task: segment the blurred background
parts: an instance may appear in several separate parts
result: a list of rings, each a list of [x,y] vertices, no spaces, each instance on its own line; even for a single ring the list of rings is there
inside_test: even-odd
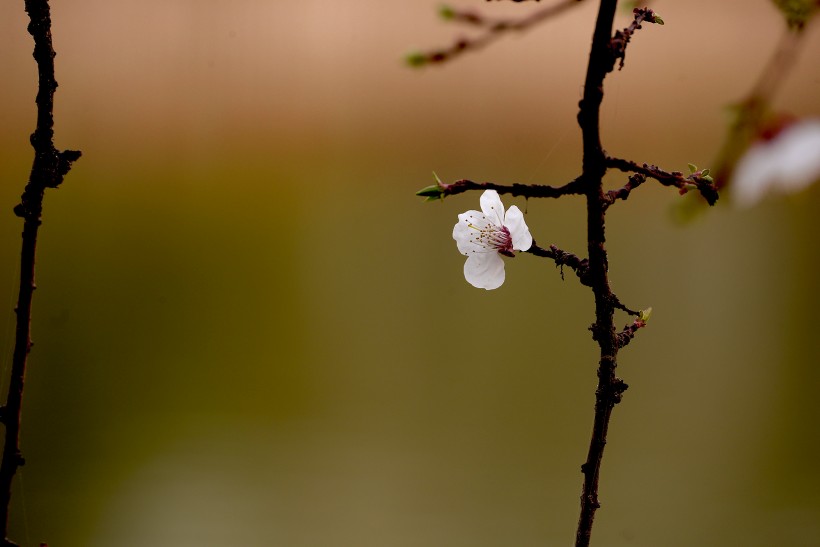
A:
[[[434,179],[561,184],[580,173],[580,134],[575,121],[596,6],[594,2],[444,66],[412,71],[401,62],[408,51],[445,46],[469,30],[441,21],[434,1],[52,0],[54,45],[57,52],[56,146],[84,152],[60,189],[48,192],[39,244],[31,355],[25,394],[22,445],[27,464],[15,478],[11,538],[28,547],[44,540],[54,547],[221,546],[346,547],[474,547],[571,545],[593,412],[597,353],[586,327],[593,321],[592,294],[549,262],[525,254],[507,262],[507,282],[494,292],[468,286],[451,233],[458,212],[479,208],[477,192],[426,205],[413,193]],[[607,216],[613,290],[632,308],[654,307],[652,322],[620,355],[619,373],[631,387],[613,414],[592,544],[603,546],[820,546],[820,410],[816,326],[820,187],[741,211],[723,202],[684,226],[672,220],[678,192],[649,182]],[[714,160],[728,121],[725,106],[747,93],[781,33],[783,22],[768,0],[656,1],[666,26],[645,25],[629,46],[625,69],[608,77],[602,121],[604,147],[614,155],[685,172],[688,161],[704,168]],[[0,282],[3,394],[11,359],[21,223],[12,213],[31,168],[37,72],[22,1],[0,4]],[[536,241],[585,255],[584,201],[571,197],[559,200],[504,199],[523,208]],[[820,30],[815,25],[776,105],[798,116],[820,114]],[[453,2],[502,16],[528,13],[536,4]],[[614,173],[608,183],[621,186],[626,176]]]

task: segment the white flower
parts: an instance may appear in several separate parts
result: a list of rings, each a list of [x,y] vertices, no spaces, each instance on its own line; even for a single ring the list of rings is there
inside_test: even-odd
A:
[[[452,233],[459,251],[467,257],[464,267],[464,274],[467,281],[475,287],[489,290],[497,288],[503,284],[505,276],[503,256],[514,257],[513,250],[526,251],[532,246],[532,237],[524,220],[523,214],[517,206],[510,207],[506,212],[498,194],[495,190],[486,190],[480,198],[481,212],[473,210],[458,215],[459,220]]]
[[[737,163],[731,186],[736,202],[740,207],[751,207],[770,192],[791,193],[801,190],[820,179],[820,118],[801,120],[786,127],[771,140],[758,142],[752,145]]]

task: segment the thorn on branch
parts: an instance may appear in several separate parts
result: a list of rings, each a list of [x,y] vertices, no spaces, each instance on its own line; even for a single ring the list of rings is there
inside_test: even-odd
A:
[[[610,300],[611,305],[612,304],[613,308],[621,310],[632,316],[640,316],[642,312],[633,310],[627,307],[621,303],[616,295],[612,294]]]

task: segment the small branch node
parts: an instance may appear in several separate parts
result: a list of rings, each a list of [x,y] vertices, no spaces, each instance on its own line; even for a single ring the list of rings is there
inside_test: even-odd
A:
[[[628,182],[622,187],[616,190],[608,191],[605,195],[605,208],[612,204],[617,200],[627,200],[632,190],[633,190],[645,182],[647,177],[641,173],[634,173],[628,177]]]
[[[621,379],[617,378],[616,383],[613,387],[612,398],[613,404],[619,404],[622,400],[623,393],[627,390],[629,386],[624,382]]]

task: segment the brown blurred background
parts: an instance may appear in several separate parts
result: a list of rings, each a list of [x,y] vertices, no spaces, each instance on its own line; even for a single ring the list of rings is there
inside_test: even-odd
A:
[[[490,293],[467,285],[451,233],[458,212],[478,207],[477,193],[426,205],[412,194],[433,178],[562,184],[580,172],[580,135],[575,122],[596,2],[586,2],[570,13],[443,67],[412,71],[400,62],[407,51],[446,45],[465,30],[438,20],[434,1],[52,0],[57,59],[56,146],[84,151],[61,189],[47,193],[39,250],[31,358],[26,388],[22,442],[27,463],[16,480],[11,538],[28,546],[47,540],[52,547],[233,546],[332,547],[516,547],[572,544],[594,400],[596,349],[586,329],[593,315],[591,295],[570,274],[563,283],[554,265],[525,254],[507,263],[507,284]],[[655,310],[651,324],[621,355],[620,372],[630,387],[611,424],[593,543],[600,546],[820,546],[820,408],[816,324],[820,187],[740,212],[724,203],[683,227],[671,220],[677,192],[648,183],[607,217],[613,289],[627,305]],[[727,104],[743,95],[776,42],[783,24],[768,0],[656,1],[666,26],[645,25],[630,45],[624,70],[608,77],[603,117],[604,146],[610,153],[678,170],[711,164],[725,131]],[[36,75],[22,2],[3,2],[0,9],[0,279],[3,390],[10,363],[21,223],[12,213],[30,169]],[[584,253],[584,203],[572,197],[556,201],[504,200],[521,207],[538,242]],[[815,27],[776,105],[800,116],[820,114],[820,29]],[[453,2],[506,16],[528,12],[537,5],[476,2]]]

